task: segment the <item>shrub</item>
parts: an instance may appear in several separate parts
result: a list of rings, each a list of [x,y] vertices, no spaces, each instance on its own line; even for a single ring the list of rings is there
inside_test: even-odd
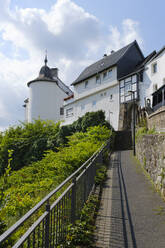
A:
[[[56,136],[60,128],[60,123],[56,124],[52,121],[47,121],[35,120],[34,123],[24,123],[16,127],[11,127],[3,133],[0,137],[0,174],[4,173],[5,168],[7,167],[8,155],[8,150],[13,150],[13,159],[11,164],[12,170],[17,170],[35,161],[42,159],[44,154],[44,151],[49,149],[56,150],[57,143],[56,142]]]
[[[103,127],[97,126],[99,127],[93,127],[88,129],[86,133],[81,132],[73,134],[72,136],[68,137],[68,146],[64,147],[59,147],[57,153],[51,150],[46,152],[43,159],[39,161],[34,162],[30,165],[23,168],[17,171],[13,171],[8,178],[4,189],[2,202],[1,207],[0,218],[5,219],[8,225],[12,224],[12,222],[19,218],[24,214],[38,202],[49,192],[54,188],[79,167],[84,162],[107,140],[112,132],[104,126]],[[2,177],[0,180],[2,185],[3,182]]]

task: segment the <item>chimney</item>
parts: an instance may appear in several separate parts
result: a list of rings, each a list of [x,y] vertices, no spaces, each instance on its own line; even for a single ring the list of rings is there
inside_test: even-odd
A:
[[[103,56],[104,58],[107,57],[107,54],[104,54]]]
[[[51,73],[53,78],[56,77],[58,77],[58,68],[51,68]]]
[[[112,54],[116,51],[113,50],[111,50],[111,54]]]

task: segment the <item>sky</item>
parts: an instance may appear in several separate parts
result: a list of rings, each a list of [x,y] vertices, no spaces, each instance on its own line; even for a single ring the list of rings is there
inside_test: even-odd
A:
[[[65,84],[70,85],[78,76],[85,67],[102,58],[103,54],[110,54],[111,50],[115,51],[130,43],[136,39],[145,57],[154,50],[160,50],[165,44],[164,23],[164,18],[165,0],[159,0],[156,1],[150,0],[66,0],[0,0],[0,99],[0,131],[4,130],[10,126],[19,124],[25,117],[23,105],[25,100],[28,96],[28,91],[27,82],[35,79],[44,63],[45,50],[47,50],[48,56],[48,67],[59,67],[59,76]]]

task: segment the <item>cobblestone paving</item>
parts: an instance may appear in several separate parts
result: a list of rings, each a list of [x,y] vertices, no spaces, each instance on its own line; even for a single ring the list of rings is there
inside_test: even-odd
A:
[[[165,208],[165,204],[156,192],[154,192],[150,184],[139,169],[130,154],[130,151],[124,151],[122,152],[117,152],[112,155],[110,165],[108,169],[108,177],[104,185],[100,209],[96,220],[95,241],[95,246],[102,248],[165,248],[165,215],[157,215],[156,210]]]

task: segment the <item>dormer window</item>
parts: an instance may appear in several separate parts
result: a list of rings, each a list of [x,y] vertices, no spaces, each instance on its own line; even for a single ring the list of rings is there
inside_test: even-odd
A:
[[[101,82],[101,80],[100,75],[97,75],[96,78],[96,84],[100,84]]]
[[[152,72],[153,74],[157,72],[157,63],[153,63],[155,64],[152,64]]]
[[[88,86],[88,81],[86,81],[85,84],[85,88],[89,87]]]

